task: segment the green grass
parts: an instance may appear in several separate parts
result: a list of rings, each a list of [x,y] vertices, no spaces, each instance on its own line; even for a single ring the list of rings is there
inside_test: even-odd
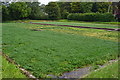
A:
[[[103,68],[100,69],[96,71],[91,72],[88,76],[85,77],[88,78],[118,78],[118,62],[114,62],[114,63],[108,65]]]
[[[84,35],[79,33],[75,33],[75,30],[76,32],[82,31],[80,32],[82,33],[86,33],[89,31],[85,31],[89,29],[82,29],[74,30],[76,29],[74,28],[61,27],[55,26],[46,26],[29,24],[23,23],[25,24],[19,23],[3,23],[3,52],[10,56],[10,58],[14,59],[18,65],[19,64],[24,68],[31,72],[38,78],[42,78],[47,77],[47,74],[51,74],[56,75],[58,76],[67,71],[71,71],[80,67],[82,67],[90,65],[94,63],[97,64],[103,64],[109,60],[112,59],[116,59],[118,55],[118,42],[110,40],[98,38],[98,37],[91,36],[87,35],[87,36]],[[110,32],[111,35],[117,38],[117,34],[114,32]],[[30,29],[40,29],[43,31],[33,31]],[[98,30],[98,32],[104,33],[109,31],[99,30]],[[90,29],[90,31],[91,33],[95,31],[97,32],[96,30]],[[69,33],[64,31],[65,30],[71,32],[73,31],[74,33]],[[103,36],[105,36],[109,38],[110,36],[106,36],[110,34],[107,34]],[[62,30],[62,32],[58,31],[61,30]]]
[[[107,31],[101,30],[89,29],[75,28],[71,27],[67,27],[53,26],[41,27],[43,26],[39,27],[35,27],[35,29],[40,30],[48,30],[56,32],[65,33],[73,35],[80,35],[85,36],[94,37],[102,39],[104,39],[112,41],[118,42],[118,37],[119,33],[116,31]]]
[[[120,22],[90,22],[78,21],[70,20],[64,19],[60,19],[62,20],[20,20],[8,21],[5,22],[9,22],[28,22],[26,23],[31,22],[54,22],[52,21],[61,22],[67,22],[80,23],[92,23],[103,24],[107,24],[116,25],[120,25]]]
[[[21,72],[14,64],[8,62],[5,58],[1,56],[1,53],[0,55],[0,80],[3,78],[25,78],[27,77],[23,74]],[[2,33],[2,26],[0,26],[0,52],[3,52],[1,51],[2,47],[1,45],[2,43],[2,36],[3,38]],[[1,23],[0,25],[2,25]]]
[[[92,27],[105,28],[114,28],[112,29],[117,28],[118,28],[118,25],[104,24],[91,23],[87,23],[83,22],[85,23],[81,22],[83,23],[78,22],[80,23],[76,22],[77,23],[71,22],[58,22],[55,21],[51,22],[32,22],[35,23],[39,23],[52,24],[63,25],[67,25],[80,26]]]
[[[104,24],[108,24],[119,25],[120,23],[120,22],[89,22],[79,21],[71,20],[64,19],[60,20],[57,20],[57,22],[72,22],[77,23],[75,22],[82,23],[93,23]]]
[[[0,55],[0,80],[2,79],[2,57]]]
[[[0,24],[0,52],[2,52],[2,24]],[[0,55],[0,80],[1,80],[2,76],[2,59]]]
[[[26,78],[26,76],[22,74],[20,70],[13,64],[9,63],[4,57],[3,59],[1,55],[0,54],[0,58],[2,58],[2,78]],[[0,72],[1,74],[1,70]]]

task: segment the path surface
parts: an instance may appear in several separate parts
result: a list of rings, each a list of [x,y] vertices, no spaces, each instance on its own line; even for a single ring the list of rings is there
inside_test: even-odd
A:
[[[51,24],[39,23],[30,23],[32,24],[45,25],[58,26],[73,27],[79,28],[83,28],[96,29],[104,30],[113,31],[120,31],[120,28],[116,29],[108,28],[103,28],[91,27],[79,26],[66,25],[61,25],[55,24]]]
[[[114,60],[111,60],[106,63],[102,65],[97,65],[100,67],[98,69],[92,70],[93,68],[93,66],[86,67],[77,69],[77,70],[64,73],[63,74],[62,76],[59,76],[51,75],[52,74],[46,75],[53,78],[66,78],[71,79],[69,78],[73,79],[71,78],[76,78],[80,79],[83,78],[91,73],[91,72],[100,70],[101,69],[106,67],[107,66],[108,66],[113,63],[118,61],[118,59]]]

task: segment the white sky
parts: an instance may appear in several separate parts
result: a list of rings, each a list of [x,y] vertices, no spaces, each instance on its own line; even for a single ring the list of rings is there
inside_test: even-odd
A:
[[[52,1],[59,1],[57,0],[40,0],[38,1],[42,4],[47,4]]]

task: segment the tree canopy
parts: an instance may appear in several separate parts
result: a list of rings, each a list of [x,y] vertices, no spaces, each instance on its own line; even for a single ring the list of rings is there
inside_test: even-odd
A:
[[[17,3],[12,2],[9,7],[10,8],[8,8],[10,12],[10,16],[14,19],[22,19],[28,17],[31,11],[31,7],[30,9],[25,2],[15,2]]]
[[[112,13],[113,9],[114,11],[114,5],[113,7],[111,2],[51,2],[47,4],[49,5],[45,5],[38,2],[13,2],[11,3],[7,2],[2,4],[2,12],[3,16],[2,16],[3,21],[8,20],[26,19],[52,19],[50,20],[59,19],[67,19],[68,14],[73,13],[108,13],[106,12]],[[119,3],[117,6],[118,9],[120,9]]]
[[[50,2],[47,6],[46,4],[45,11],[48,15],[49,19],[53,19],[52,20],[56,19],[60,19],[61,15],[60,14],[60,9],[57,3],[55,2]]]

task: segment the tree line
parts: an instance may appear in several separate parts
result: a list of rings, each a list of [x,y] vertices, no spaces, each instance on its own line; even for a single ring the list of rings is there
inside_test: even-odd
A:
[[[52,2],[48,3],[48,5],[41,4],[38,2],[13,2],[11,3],[7,2],[3,2],[2,5],[2,19],[3,21],[10,20],[28,19],[36,19],[34,20],[45,19],[43,20],[48,19],[52,20],[63,19],[67,19],[67,16],[71,13],[108,13],[106,12],[112,13],[112,8],[113,10],[112,3],[110,2]],[[118,4],[117,7],[119,6]]]

